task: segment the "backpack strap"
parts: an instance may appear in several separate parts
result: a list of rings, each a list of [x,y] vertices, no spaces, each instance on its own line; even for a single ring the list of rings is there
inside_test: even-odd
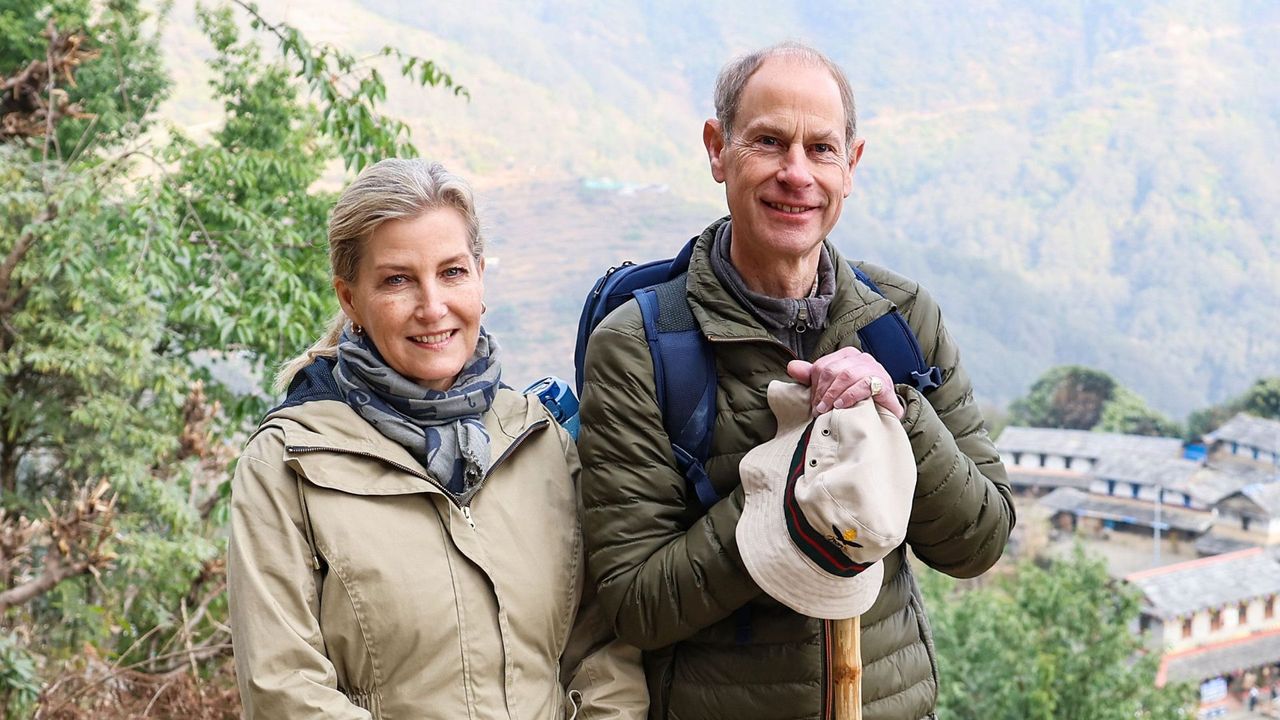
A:
[[[941,369],[926,363],[917,338],[898,311],[894,310],[873,321],[859,330],[858,334],[863,350],[873,355],[887,371],[894,382],[908,384],[923,392],[939,386],[942,380]],[[876,284],[861,270],[850,263],[849,267],[860,281],[878,295],[884,296]]]
[[[714,356],[689,307],[686,296],[686,274],[682,273],[668,281],[634,291],[633,295],[639,305],[654,369],[656,397],[679,469],[703,506],[708,509],[720,499],[705,470],[704,464],[710,449],[715,414],[716,376]]]

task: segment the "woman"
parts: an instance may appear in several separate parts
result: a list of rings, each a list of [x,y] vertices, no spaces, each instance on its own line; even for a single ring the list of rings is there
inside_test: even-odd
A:
[[[333,284],[342,309],[325,338],[285,367],[277,381],[289,387],[285,402],[268,415],[243,452],[233,480],[231,537],[228,564],[233,640],[241,695],[248,718],[460,718],[643,717],[647,704],[638,652],[614,642],[592,603],[577,611],[584,589],[577,489],[578,463],[572,441],[536,401],[500,385],[500,347],[482,327],[484,250],[469,187],[434,162],[388,159],[369,168],[342,194],[333,211],[329,232]]]

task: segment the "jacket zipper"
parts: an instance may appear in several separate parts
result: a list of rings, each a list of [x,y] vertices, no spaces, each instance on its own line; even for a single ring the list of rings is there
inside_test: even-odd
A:
[[[375,454],[343,448],[312,446],[287,446],[286,450],[292,453],[321,452],[332,452],[349,454],[372,459],[384,463],[435,485],[434,481],[428,476],[412,468]],[[540,419],[529,426],[511,442],[501,455],[492,464],[481,480],[481,484],[504,462],[508,459],[517,447],[534,432],[543,429],[549,425],[549,420]],[[457,507],[473,531],[476,526],[470,507],[470,502],[481,486],[477,486],[466,498],[465,502],[455,498],[450,492],[440,492],[447,500]]]
[[[707,335],[708,341],[716,343],[746,343],[763,342],[774,345],[784,350],[795,359],[800,359],[793,350],[785,344],[772,337],[763,338],[759,337],[745,338],[737,338]]]

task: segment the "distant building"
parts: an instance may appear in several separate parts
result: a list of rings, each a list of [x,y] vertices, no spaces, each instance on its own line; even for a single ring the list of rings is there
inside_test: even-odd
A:
[[[1280,482],[1259,482],[1246,485],[1236,492],[1217,504],[1218,514],[1214,532],[1257,544],[1280,544]]]
[[[1245,413],[1239,413],[1216,430],[1205,435],[1205,440],[1210,458],[1220,458],[1229,457],[1253,462],[1280,469],[1280,421],[1261,418]]]
[[[1163,654],[1156,680],[1158,687],[1170,682],[1188,681],[1202,684],[1225,678],[1229,684],[1251,671],[1267,675],[1264,669],[1280,662],[1280,615],[1276,614],[1280,585],[1280,563],[1271,549],[1255,548],[1147,570],[1126,576],[1125,581],[1140,591],[1143,600],[1140,627],[1151,649]]]
[[[1105,459],[1118,458],[1179,458],[1183,444],[1178,439],[1050,428],[1015,427],[1005,427],[995,444],[1006,466],[1014,490],[1023,494],[1041,495],[1061,487],[1088,490],[1093,480],[1090,474],[1098,463]]]
[[[1205,499],[1213,509],[1215,523],[1209,533],[1196,540],[1196,551],[1202,555],[1212,555],[1258,545],[1280,544],[1280,487],[1271,471],[1255,465],[1236,462],[1227,459],[1214,461],[1196,474],[1191,482],[1194,492]]]
[[[1159,531],[1173,541],[1193,541],[1199,555],[1214,555],[1260,545],[1280,545],[1280,482],[1280,467],[1269,464],[1280,446],[1280,423],[1240,414],[1205,439],[1210,444],[1203,458],[1186,459],[1179,439],[1060,429],[1008,427],[996,442],[1016,493],[1043,497],[1042,504],[1051,509],[1058,530],[1100,532],[1114,530],[1144,533]]]

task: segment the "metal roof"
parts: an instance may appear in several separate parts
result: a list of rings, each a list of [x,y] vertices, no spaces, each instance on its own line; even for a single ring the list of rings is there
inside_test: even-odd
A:
[[[1029,468],[1014,466],[1007,467],[1009,481],[1012,486],[1043,488],[1070,487],[1087,490],[1092,480],[1092,476],[1086,474],[1068,470]]]
[[[1092,475],[1103,480],[1114,480],[1152,486],[1159,485],[1169,489],[1185,490],[1188,482],[1201,466],[1198,462],[1177,457],[1155,457],[1143,455],[1115,454],[1102,458],[1091,471]]]
[[[1053,491],[1040,500],[1041,504],[1056,512],[1069,512],[1079,516],[1111,521],[1146,527],[1154,527],[1156,507],[1152,502],[1126,500],[1082,492],[1073,488],[1064,487]],[[1208,512],[1191,510],[1168,504],[1161,504],[1160,523],[1162,529],[1173,529],[1195,534],[1207,532],[1212,527],[1212,517]]]
[[[1261,418],[1245,413],[1239,413],[1216,430],[1205,435],[1205,439],[1210,442],[1235,442],[1257,448],[1268,453],[1280,453],[1280,421]]]
[[[1194,547],[1197,554],[1203,556],[1219,555],[1259,546],[1258,542],[1251,542],[1232,537],[1218,535],[1211,529],[1209,532],[1196,539]]]
[[[1183,488],[1200,501],[1213,505],[1241,491],[1248,486],[1269,481],[1273,478],[1269,471],[1265,471],[1251,464],[1218,460],[1214,460],[1193,474],[1185,483]]]
[[[1220,607],[1254,598],[1280,594],[1280,564],[1271,553],[1260,547],[1151,569],[1126,576],[1125,580],[1140,590],[1146,601],[1148,613],[1164,619],[1189,615],[1199,610]]]
[[[1167,655],[1163,658],[1157,677],[1157,685],[1162,686],[1167,682],[1197,682],[1239,671],[1280,662],[1280,630],[1278,630]]]
[[[1271,483],[1249,485],[1242,489],[1241,494],[1251,500],[1270,516],[1275,517],[1280,516],[1280,482],[1269,482]]]
[[[1042,453],[1096,459],[1106,456],[1139,454],[1148,456],[1181,457],[1182,442],[1178,439],[1052,428],[1013,427],[1004,428],[995,444],[1002,454],[1021,453]]]

